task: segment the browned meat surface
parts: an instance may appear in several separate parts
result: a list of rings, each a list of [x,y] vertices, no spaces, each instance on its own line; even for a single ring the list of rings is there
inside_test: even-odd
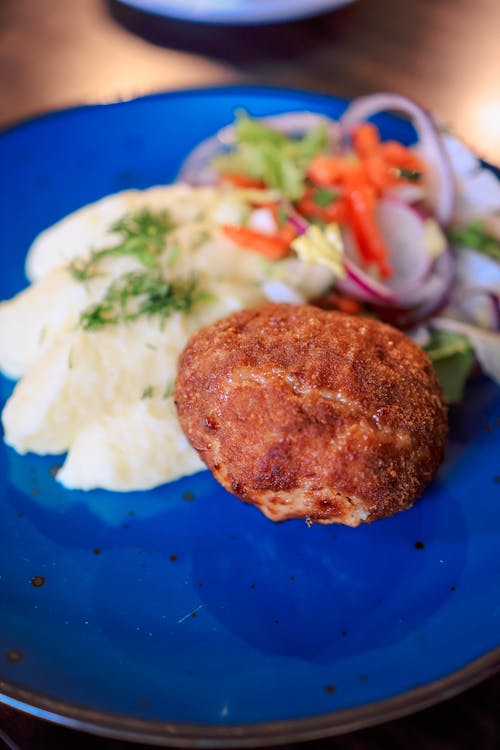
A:
[[[420,348],[400,332],[373,319],[350,316],[303,305],[271,304],[233,314],[197,332],[190,340],[180,359],[175,396],[180,422],[186,434],[218,481],[229,491],[245,501],[256,505],[272,521],[300,517],[323,523],[340,522],[351,526],[392,515],[411,506],[433,477],[443,457],[447,433],[447,416],[441,390],[431,363]]]

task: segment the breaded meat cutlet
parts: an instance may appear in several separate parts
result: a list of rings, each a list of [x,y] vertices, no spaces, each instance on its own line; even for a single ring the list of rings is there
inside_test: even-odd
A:
[[[194,333],[180,358],[174,398],[183,430],[217,480],[239,499],[255,505],[274,522],[297,517],[320,523],[338,522],[351,526],[387,517],[410,507],[433,478],[443,458],[447,432],[447,412],[439,383],[428,356],[410,339],[397,330],[374,319],[356,317],[307,305],[270,304],[236,313]]]

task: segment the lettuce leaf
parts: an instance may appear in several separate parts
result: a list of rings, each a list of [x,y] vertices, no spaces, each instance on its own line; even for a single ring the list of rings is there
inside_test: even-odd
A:
[[[430,339],[423,347],[431,360],[440,381],[444,394],[446,402],[450,404],[460,402],[463,397],[466,383],[475,362],[475,354],[467,336],[460,333],[434,329],[431,333]]]
[[[471,248],[486,255],[494,260],[500,262],[500,240],[495,237],[486,231],[481,220],[475,220],[463,227],[451,227],[448,231],[448,236],[451,242],[455,245]]]
[[[344,278],[346,274],[343,261],[344,253],[343,241],[338,224],[328,224],[323,228],[311,224],[305,233],[296,238],[291,244],[300,259],[308,263],[315,265],[321,265],[325,266],[331,270],[336,278],[340,279]]]
[[[327,147],[327,127],[319,126],[308,131],[304,136],[293,138],[270,128],[246,114],[239,112],[235,126],[235,148],[228,153],[217,156],[212,162],[215,169],[222,173],[239,173],[264,182],[267,187],[278,190],[285,199],[296,200],[303,195],[306,170],[313,156]]]

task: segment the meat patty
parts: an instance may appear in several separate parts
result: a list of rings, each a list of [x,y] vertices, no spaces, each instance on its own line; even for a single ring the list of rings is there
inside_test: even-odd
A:
[[[217,480],[239,499],[255,505],[272,521],[299,517],[322,523],[337,522],[353,526],[392,515],[411,506],[432,479],[443,458],[447,432],[447,413],[438,379],[426,354],[403,333],[374,319],[356,317],[307,305],[270,304],[236,313],[196,332],[181,355],[174,397],[183,430]]]

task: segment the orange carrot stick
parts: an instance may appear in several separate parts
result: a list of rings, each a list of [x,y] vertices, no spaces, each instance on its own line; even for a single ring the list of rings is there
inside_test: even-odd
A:
[[[259,253],[272,260],[283,258],[289,253],[291,239],[276,235],[269,235],[241,226],[226,224],[222,224],[220,228],[224,235],[235,244],[246,249],[252,250]]]
[[[296,204],[298,212],[307,217],[312,217],[320,219],[326,222],[339,223],[346,223],[348,216],[347,203],[343,198],[339,198],[324,206],[318,205],[314,199],[314,189],[309,187],[302,198]]]
[[[350,223],[352,227],[363,259],[368,265],[373,264],[377,266],[383,278],[391,277],[392,271],[389,260],[389,254],[375,220],[375,196],[373,188],[367,185],[352,187],[347,194],[350,217]]]
[[[255,188],[260,189],[266,187],[265,183],[261,180],[253,178],[247,175],[240,173],[223,173],[220,177],[221,182],[226,182],[236,187],[245,188]]]
[[[336,184],[344,181],[355,165],[344,158],[343,157],[319,154],[312,159],[309,165],[307,173],[308,177],[316,184],[322,186],[326,186]]]
[[[418,172],[424,172],[425,168],[421,159],[410,149],[395,141],[388,141],[381,144],[380,149],[387,164],[395,168],[399,167]]]
[[[378,129],[372,123],[364,122],[359,125],[354,129],[352,137],[354,148],[359,157],[363,160],[378,150],[380,146],[380,139]]]

